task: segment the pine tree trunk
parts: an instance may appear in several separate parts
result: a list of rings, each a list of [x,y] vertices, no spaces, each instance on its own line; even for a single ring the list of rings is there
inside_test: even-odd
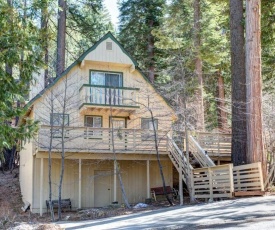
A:
[[[220,71],[218,71],[218,75],[217,90],[217,103],[218,121],[218,127],[221,132],[223,132],[227,130],[227,116],[225,106],[225,96],[224,81]]]
[[[41,23],[41,28],[44,32],[45,35],[44,40],[45,38],[43,47],[44,51],[44,63],[46,67],[44,71],[44,86],[45,88],[48,84],[49,82],[49,73],[48,69],[49,59],[48,42],[48,8],[47,1],[44,1],[43,4],[41,11],[42,12]]]
[[[261,20],[260,16],[261,10],[261,0],[255,0],[251,1],[247,0],[246,3],[246,71],[247,95],[247,153],[247,159],[248,163],[258,162],[262,162],[263,173],[265,179],[266,173],[266,155],[264,154],[263,139],[262,116],[262,87],[261,64]]]
[[[148,73],[148,77],[151,83],[154,83],[155,74],[154,59],[154,38],[152,34],[151,35],[151,31],[153,28],[153,23],[152,19],[149,23],[150,33],[148,35],[148,56],[149,62]]]
[[[58,22],[57,41],[57,53],[56,72],[56,76],[59,77],[64,70],[65,68],[65,48],[66,28],[66,8],[67,8],[65,0],[59,0]]]
[[[195,57],[195,74],[197,75],[199,88],[197,92],[198,108],[198,115],[197,130],[205,131],[204,130],[204,122],[205,124],[204,117],[204,113],[203,92],[203,80],[202,61],[199,52],[201,45],[201,40],[200,35],[201,25],[200,21],[201,19],[200,0],[194,0],[193,7],[194,5],[194,37]]]
[[[243,12],[243,1],[237,0],[230,0],[230,20],[231,42],[231,63],[232,85],[232,150],[231,148],[232,156],[232,163],[235,165],[240,165],[246,162],[246,143],[247,139],[246,122],[246,84],[245,67],[244,34],[244,28],[243,23],[244,19]]]

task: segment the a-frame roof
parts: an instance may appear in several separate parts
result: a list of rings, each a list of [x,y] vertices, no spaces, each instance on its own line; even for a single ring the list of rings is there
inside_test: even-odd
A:
[[[121,50],[125,55],[129,57],[129,58],[135,66],[137,71],[139,72],[146,81],[149,84],[157,91],[156,89],[151,83],[148,79],[138,67],[138,63],[136,61],[124,48],[112,34],[113,33],[109,32],[106,34],[92,46],[87,50],[74,62],[58,77],[55,78],[52,83],[51,83],[39,93],[25,105],[25,108],[30,108],[36,100],[40,98],[46,91],[52,87],[62,78],[68,74],[71,69],[82,62],[88,54],[97,48],[99,44],[100,44],[105,40],[109,38],[119,46]],[[169,107],[173,110],[173,109],[166,99],[160,95],[164,100]]]

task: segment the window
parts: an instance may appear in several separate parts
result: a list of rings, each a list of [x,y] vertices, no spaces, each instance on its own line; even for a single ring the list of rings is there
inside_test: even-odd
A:
[[[147,140],[151,140],[154,139],[154,134],[153,129],[154,131],[152,119],[150,118],[142,118],[141,121],[142,136],[141,136],[143,141]],[[158,120],[156,119],[154,119],[154,124],[156,131],[158,128]]]
[[[151,118],[142,118],[141,121],[141,129],[146,130],[154,130],[153,127],[153,123]],[[154,123],[156,131],[158,128],[158,120],[156,119],[154,119]]]
[[[109,73],[101,72],[91,71],[91,75],[90,80],[91,85],[96,85],[112,87],[122,87],[123,85],[122,78],[122,74],[120,73]]]
[[[63,119],[64,121],[64,126],[69,126],[69,114],[56,113],[52,113],[54,114],[51,114],[50,121],[51,125],[53,125],[53,137],[56,138],[61,138],[62,136],[62,129],[59,127],[57,126],[62,126],[63,124]],[[69,131],[67,130],[65,130],[65,134],[64,137],[67,138],[69,137]]]
[[[95,129],[97,128],[101,128],[102,126],[102,117],[100,116],[85,116],[85,124],[84,124],[87,128],[84,133],[84,137],[87,138],[102,138],[102,131],[100,130]]]
[[[107,50],[111,51],[112,49],[112,42],[106,42],[106,50]]]
[[[55,113],[51,114],[51,119],[50,121],[51,125],[56,126],[62,126],[63,122],[63,118],[64,120],[64,124],[65,126],[69,126],[69,114],[68,114]]]
[[[115,73],[91,71],[90,82],[91,85],[90,90],[90,103],[94,104],[115,105],[121,105],[123,102],[122,98],[123,93],[123,89],[119,89],[123,86],[123,78],[121,73]]]

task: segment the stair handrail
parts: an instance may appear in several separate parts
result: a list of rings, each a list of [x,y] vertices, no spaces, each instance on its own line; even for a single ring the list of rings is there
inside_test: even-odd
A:
[[[180,174],[180,172],[184,175],[183,179],[186,184],[186,178],[189,178],[187,169],[188,165],[187,160],[183,153],[182,152],[178,147],[172,138],[168,135],[167,136],[167,151],[169,152],[169,156],[171,159],[174,165],[178,171]],[[189,165],[190,173],[193,169],[192,165],[189,162]],[[171,156],[172,155],[176,164],[178,164],[179,165],[175,165]],[[181,164],[180,162],[181,160]],[[181,165],[181,169],[180,167]]]
[[[179,154],[179,155],[183,156],[183,160],[186,166],[187,164],[187,160],[183,153],[182,152],[178,147],[174,141],[174,140],[170,138],[170,140],[174,147],[177,151]],[[189,164],[189,165],[190,170],[194,169],[193,168],[191,164]]]
[[[190,149],[193,155],[202,167],[210,167],[215,166],[215,164],[207,154],[204,149],[203,150],[197,141],[196,141],[194,137],[190,135],[188,139],[189,139],[189,141],[195,145],[196,149],[194,150],[192,150]]]

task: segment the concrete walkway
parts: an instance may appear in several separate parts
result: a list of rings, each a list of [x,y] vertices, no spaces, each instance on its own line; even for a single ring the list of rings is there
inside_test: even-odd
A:
[[[206,204],[201,204],[186,206],[171,207],[158,210],[151,211],[134,214],[115,217],[95,220],[76,222],[60,222],[59,224],[62,228],[69,229],[121,229],[125,230],[146,229],[229,229],[234,229],[261,230],[266,229],[270,230],[275,229],[275,196],[268,196],[266,197],[261,197],[247,198],[217,202]]]

